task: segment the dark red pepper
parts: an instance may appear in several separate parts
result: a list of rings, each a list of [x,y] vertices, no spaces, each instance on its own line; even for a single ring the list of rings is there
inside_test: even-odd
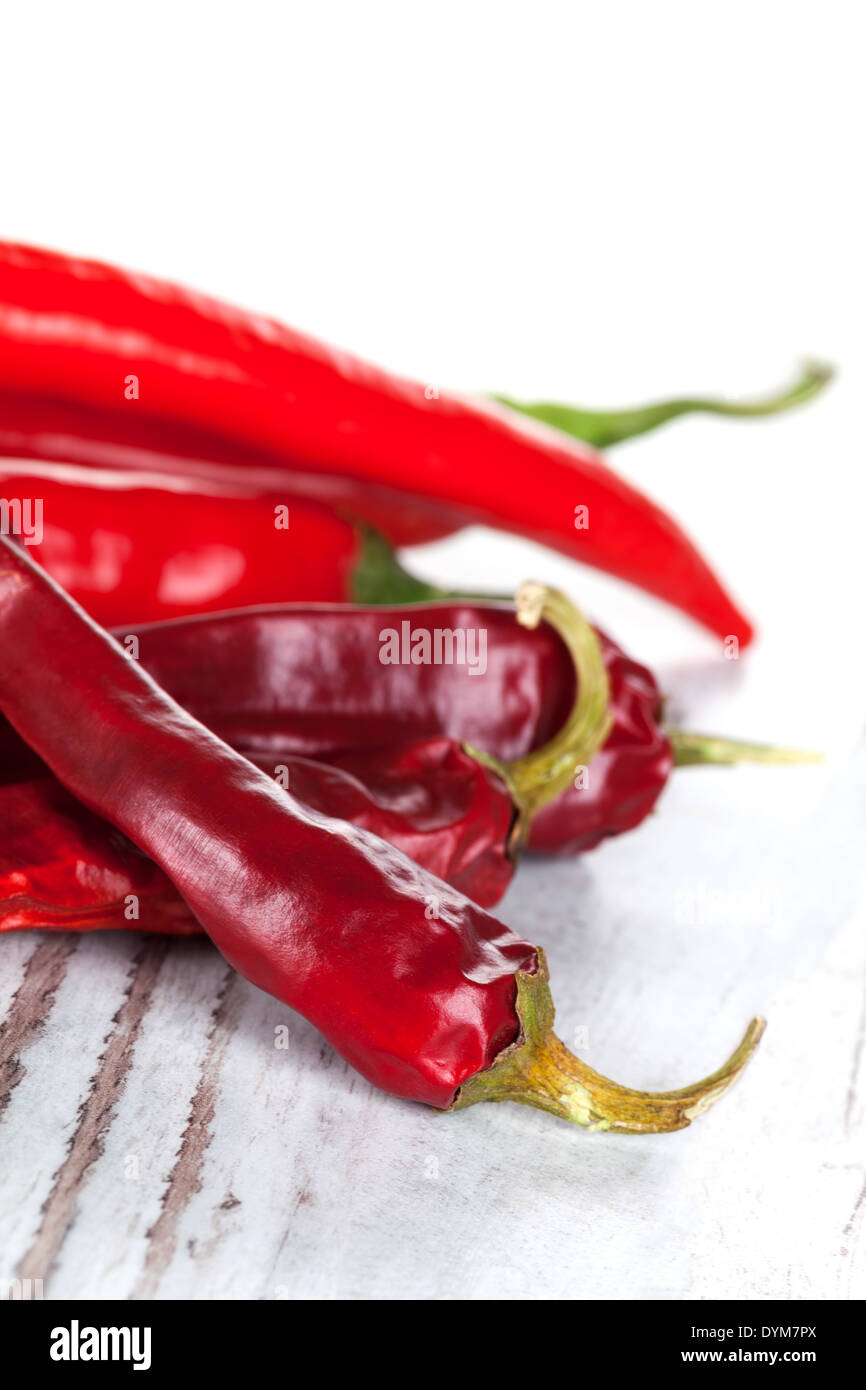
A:
[[[494,682],[482,677],[478,696],[466,703],[467,677],[450,668],[410,667],[412,686],[389,684],[388,669],[368,671],[377,633],[369,627],[370,612],[323,609],[238,613],[141,629],[141,656],[163,685],[255,762],[309,807],[369,829],[485,907],[496,905],[510,882],[522,834],[515,835],[516,804],[502,776],[453,738],[424,734],[437,722],[468,728],[474,737],[537,745],[539,732],[563,724],[555,703],[541,699],[546,680],[573,696],[571,658],[546,624],[530,632],[499,607],[408,609],[415,630],[434,631],[436,622],[484,624]],[[61,929],[113,928],[184,932],[197,929],[166,878],[116,831],[75,802],[11,730],[0,728],[0,931],[39,926]],[[750,756],[778,761],[780,751],[674,735],[676,751],[661,726],[658,690],[650,674],[601,637],[613,722],[605,741],[582,769],[589,752],[571,754],[582,770],[556,798],[531,813],[530,844],[541,852],[579,852],[638,824],[651,810],[674,763]],[[397,725],[393,701],[399,691],[408,702],[402,727]],[[377,620],[407,620],[403,611],[375,614]],[[372,696],[366,709],[359,698],[368,677]],[[330,767],[298,755],[299,751],[329,758]],[[309,707],[294,711],[300,685]],[[510,694],[510,728],[502,710]]]
[[[162,868],[226,958],[253,982],[306,1015],[363,1076],[396,1095],[448,1109],[507,1097],[593,1127],[625,1132],[665,1131],[686,1126],[726,1090],[753,1052],[763,1026],[757,1019],[726,1066],[693,1088],[653,1096],[616,1087],[573,1058],[556,1038],[543,958],[537,949],[384,842],[355,827],[310,813],[183,711],[22,552],[0,537],[0,705],[10,722],[76,798],[115,825]],[[544,592],[536,589],[525,598],[537,621]],[[432,895],[436,913],[425,910]]]
[[[279,762],[290,753],[326,761],[346,752],[392,747],[442,734],[509,762],[549,741],[564,723],[574,698],[574,663],[565,645],[547,623],[531,631],[517,623],[510,605],[440,598],[437,602],[394,608],[285,607],[196,618],[134,629],[142,662],[158,682],[187,709],[245,755]],[[775,747],[668,729],[663,723],[662,694],[653,674],[597,629],[610,689],[611,730],[586,771],[575,765],[572,783],[532,816],[528,847],[543,853],[578,853],[592,848],[606,838],[635,828],[652,810],[675,766],[748,761],[775,764],[809,761],[811,755]],[[405,625],[411,633],[483,630],[487,633],[485,672],[471,676],[459,665],[381,665],[382,631],[402,632]],[[121,627],[115,633],[122,641],[130,629]]]
[[[222,738],[251,755],[280,761],[287,755],[321,758],[406,744],[444,734],[486,749],[506,761],[522,756],[557,734],[566,719],[575,695],[573,661],[565,645],[546,621],[531,633],[517,621],[511,604],[444,601],[392,609],[315,605],[249,609],[153,624],[129,624],[115,629],[115,635],[174,698]],[[437,632],[485,633],[484,670],[456,664],[382,664],[383,633],[402,633],[404,625],[432,645]],[[0,765],[24,778],[33,771],[33,757],[0,717]]]
[[[242,471],[252,487],[289,488],[388,528],[381,509],[394,508],[435,528],[480,522],[518,533],[614,574],[674,604],[719,634],[749,642],[753,629],[674,519],[609,470],[590,448],[501,406],[449,395],[389,375],[274,322],[146,277],[42,250],[5,243],[0,244],[0,431],[3,450],[100,465],[163,468],[211,478]]]
[[[344,820],[376,834],[483,906],[492,906],[504,895],[533,814],[570,779],[573,762],[590,758],[609,729],[607,677],[597,639],[566,599],[551,597],[546,608],[581,676],[574,688],[579,693],[569,717],[548,745],[509,763],[490,760],[442,735],[395,747],[333,752],[331,766],[289,754],[277,757],[249,752],[249,757],[309,809]],[[189,931],[195,928],[180,910],[172,884],[109,824],[90,813],[54,781],[48,770],[6,725],[0,773],[0,931],[40,926],[62,929],[136,926],[146,930]],[[206,668],[222,687],[217,661],[226,651],[214,648]]]
[[[371,790],[378,755],[384,769],[402,748],[444,735],[509,762],[548,741],[562,727],[574,696],[573,663],[565,647],[547,623],[530,632],[518,624],[510,607],[464,601],[398,608],[276,607],[115,629],[120,641],[132,641],[144,666],[174,698],[233,747],[270,770],[295,756],[333,762],[344,756],[374,755],[360,775]],[[611,731],[587,770],[575,765],[572,784],[532,816],[528,848],[545,854],[586,852],[608,837],[635,828],[653,808],[675,765],[749,760],[768,763],[803,762],[808,754],[664,729],[661,694],[652,674],[599,632],[610,689]],[[473,676],[457,665],[381,665],[381,632],[400,631],[405,623],[412,633],[483,629],[487,636],[485,673]],[[40,765],[0,719],[0,765],[9,781],[41,775]]]
[[[341,767],[289,755],[275,765],[266,757],[257,764],[308,809],[349,822],[380,837],[485,908],[497,904],[511,881],[516,860],[511,848],[515,808],[504,782],[453,741],[441,736],[399,749],[345,755]],[[0,932],[32,928],[59,930],[126,929],[186,934],[202,930],[165,874],[116,829],[75,800],[43,766],[42,775],[0,782]]]

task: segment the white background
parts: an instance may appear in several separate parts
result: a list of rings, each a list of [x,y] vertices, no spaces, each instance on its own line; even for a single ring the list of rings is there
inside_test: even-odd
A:
[[[326,1217],[311,1212],[266,1273],[257,1263],[261,1229],[275,1214],[242,1206],[231,1240],[173,1269],[161,1293],[269,1297],[270,1279],[296,1296],[473,1296],[776,1297],[864,1295],[863,995],[864,661],[863,622],[864,395],[863,36],[857,5],[734,3],[486,4],[29,5],[5,11],[0,30],[0,235],[93,255],[176,279],[272,314],[430,383],[610,406],[692,391],[749,394],[782,384],[804,354],[834,361],[841,373],[824,400],[784,419],[757,423],[689,420],[618,450],[615,464],[679,515],[760,626],[759,644],[738,663],[723,662],[715,640],[645,597],[519,541],[477,531],[412,557],[415,567],[454,586],[505,588],[530,575],[559,583],[663,676],[676,723],[827,750],[821,769],[682,772],[648,826],[580,863],[525,865],[501,915],[546,945],[571,1024],[590,1026],[590,1062],[632,1084],[676,1085],[715,1066],[754,1009],[770,1014],[770,1031],[752,1073],[708,1121],[683,1136],[637,1142],[561,1131],[547,1117],[503,1109],[431,1125],[394,1101],[342,1115],[357,1144],[320,1145],[299,1120],[281,1144],[272,1124],[251,1187],[280,1194],[308,1148],[328,1196]],[[57,1291],[113,1292],[87,1244],[106,1240],[104,1198],[83,1212]],[[347,1073],[320,1070],[310,1049],[309,1105],[344,1106]],[[215,1121],[213,1148],[228,1164],[243,1157],[236,1096],[223,1096],[233,1125]],[[690,923],[675,908],[684,893],[699,904]],[[425,1180],[432,1145],[438,1177]]]

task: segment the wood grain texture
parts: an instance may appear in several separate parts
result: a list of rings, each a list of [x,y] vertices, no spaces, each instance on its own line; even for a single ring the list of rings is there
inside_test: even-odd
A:
[[[41,1034],[53,1006],[56,993],[64,978],[69,960],[78,944],[75,936],[56,937],[36,938],[19,986],[15,991],[10,1005],[0,1028],[0,1115],[6,1109],[15,1086],[24,1078],[22,1053]]]
[[[122,1099],[127,1075],[132,1065],[136,1039],[170,943],[158,938],[144,938],[133,961],[124,1000],[112,1021],[112,1026],[87,1093],[80,1103],[77,1122],[63,1163],[54,1176],[51,1190],[43,1207],[40,1224],[32,1244],[25,1253],[16,1271],[19,1278],[49,1280],[56,1258],[75,1216],[79,1195],[89,1169],[103,1155],[105,1133],[111,1125],[115,1109]]]

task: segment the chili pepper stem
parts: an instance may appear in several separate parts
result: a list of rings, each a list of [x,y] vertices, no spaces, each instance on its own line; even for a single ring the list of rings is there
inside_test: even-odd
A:
[[[667,729],[666,733],[674,752],[674,764],[678,767],[701,765],[733,765],[743,762],[784,765],[813,764],[824,760],[821,753],[734,740],[675,729]]]
[[[753,1019],[737,1049],[719,1069],[699,1082],[679,1090],[660,1093],[644,1092],[627,1088],[605,1078],[575,1057],[553,1032],[554,1010],[545,955],[539,948],[537,971],[517,973],[517,1013],[522,1026],[519,1038],[499,1055],[490,1067],[477,1074],[461,1087],[450,1109],[459,1109],[484,1101],[509,1101],[532,1106],[592,1130],[616,1133],[663,1133],[683,1129],[713,1106],[735,1082],[755,1052],[765,1027],[763,1018]]]
[[[371,526],[355,521],[361,536],[360,553],[351,578],[351,598],[353,603],[368,606],[394,606],[398,604],[437,602],[511,602],[510,594],[446,589],[418,578],[402,565],[389,541]]]
[[[523,626],[534,630],[542,620],[548,621],[561,637],[574,662],[577,690],[571,713],[555,736],[540,748],[508,763],[470,745],[464,745],[465,750],[478,761],[494,770],[508,787],[517,812],[509,849],[516,851],[522,846],[534,814],[570,786],[579,768],[585,767],[609,736],[613,723],[610,708],[610,686],[600,642],[595,632],[574,604],[563,593],[534,582],[526,582],[515,595],[517,621]]]
[[[616,410],[591,410],[554,402],[522,402],[503,396],[493,397],[500,403],[561,430],[598,448],[607,448],[649,432],[681,416],[698,413],[744,418],[756,418],[774,415],[806,403],[821,391],[834,376],[833,368],[823,363],[806,361],[796,381],[781,391],[758,399],[739,401],[708,397],[686,397],[655,402],[635,408]]]
[[[402,566],[389,542],[371,527],[358,523],[361,539],[360,552],[351,578],[351,598],[354,603],[364,605],[377,605],[422,602],[443,598],[443,591],[416,578]]]

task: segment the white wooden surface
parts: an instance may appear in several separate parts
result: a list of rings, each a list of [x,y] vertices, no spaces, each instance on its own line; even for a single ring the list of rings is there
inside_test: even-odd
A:
[[[739,663],[723,662],[718,645],[641,598],[518,542],[471,534],[416,559],[433,577],[496,590],[532,575],[566,585],[607,628],[661,671],[678,724],[828,750],[823,768],[682,771],[647,826],[579,862],[524,864],[500,915],[548,948],[563,1037],[589,1029],[588,1061],[627,1084],[673,1087],[713,1069],[757,1010],[770,1024],[754,1066],[713,1114],[679,1136],[639,1139],[588,1135],[520,1107],[485,1107],[443,1118],[377,1094],[336,1059],[305,1023],[230,975],[208,945],[123,938],[0,937],[0,1277],[43,1277],[47,1297],[780,1297],[864,1295],[866,942],[863,597],[863,248],[861,39],[854,6],[730,3],[720,19],[686,4],[501,6],[247,5],[242,32],[232,15],[153,3],[144,17],[93,4],[85,49],[79,10],[54,9],[48,45],[39,6],[10,18],[0,115],[21,136],[4,151],[4,233],[162,272],[269,311],[432,382],[614,404],[685,390],[758,391],[784,375],[797,351],[824,354],[844,369],[830,397],[808,412],[759,426],[689,421],[619,452],[618,465],[681,515],[758,619],[763,638]],[[279,1024],[289,1028],[288,1050],[273,1047]]]

